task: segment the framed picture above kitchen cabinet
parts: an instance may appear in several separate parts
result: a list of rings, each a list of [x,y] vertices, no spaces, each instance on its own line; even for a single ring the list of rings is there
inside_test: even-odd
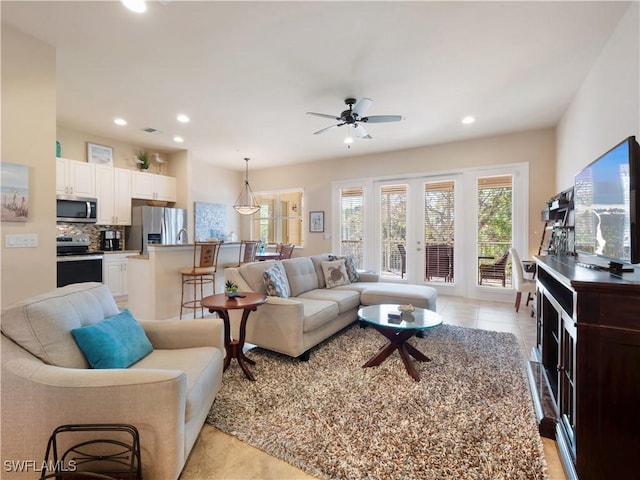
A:
[[[88,163],[92,163],[97,164],[113,167],[113,147],[105,146],[87,142],[87,159]]]

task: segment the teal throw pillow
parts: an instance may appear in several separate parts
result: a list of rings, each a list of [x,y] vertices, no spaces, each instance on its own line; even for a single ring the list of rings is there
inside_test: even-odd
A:
[[[135,319],[129,310],[125,309],[121,313],[96,323],[71,330],[73,337],[92,368],[99,369],[126,368],[151,353],[153,348],[142,327]]]
[[[275,296],[283,298],[288,298],[290,295],[290,290],[287,277],[283,265],[279,262],[275,262],[274,266],[267,269],[263,272],[263,277],[267,295],[271,296]]]

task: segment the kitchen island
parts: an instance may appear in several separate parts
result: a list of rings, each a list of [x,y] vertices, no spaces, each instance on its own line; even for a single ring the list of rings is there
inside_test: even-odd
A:
[[[136,318],[143,320],[158,320],[179,318],[181,301],[182,279],[179,270],[193,265],[193,244],[185,245],[148,245],[148,255],[136,255],[128,257],[128,307]],[[218,273],[216,277],[216,293],[222,292],[224,284],[224,268],[238,265],[240,242],[223,243],[220,250],[218,260]],[[193,292],[188,285],[185,289],[185,297],[193,298]],[[205,296],[212,293],[205,291]]]

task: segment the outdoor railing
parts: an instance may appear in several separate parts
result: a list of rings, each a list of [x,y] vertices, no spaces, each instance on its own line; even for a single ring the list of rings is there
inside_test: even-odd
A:
[[[454,282],[454,270],[453,266],[454,250],[453,245],[435,244],[425,246],[425,265],[424,280],[432,282]],[[406,245],[404,239],[394,239],[383,242],[381,256],[381,274],[401,278],[402,274],[402,256],[398,248],[398,244]],[[477,268],[482,264],[489,264],[494,262],[502,256],[511,246],[511,242],[483,242],[478,245],[478,259]],[[341,255],[354,257],[357,268],[364,268],[363,240],[341,240]],[[511,274],[511,263],[510,258],[506,268],[506,279],[505,288],[511,288],[512,283]],[[483,280],[483,285],[498,287],[502,288],[502,282],[490,280]]]

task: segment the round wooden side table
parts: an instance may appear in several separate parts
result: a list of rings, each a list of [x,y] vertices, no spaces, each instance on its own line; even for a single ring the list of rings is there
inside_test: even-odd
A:
[[[223,294],[217,294],[205,297],[201,302],[202,306],[208,309],[211,313],[215,312],[223,319],[224,325],[225,336],[224,340],[226,353],[223,370],[226,371],[230,364],[232,358],[236,358],[246,377],[251,380],[256,380],[246,364],[256,365],[254,361],[244,355],[243,350],[245,341],[246,325],[247,320],[251,312],[256,310],[257,307],[267,302],[267,298],[265,295],[251,292],[239,292],[244,297],[238,297],[230,298]],[[243,309],[238,339],[231,339],[231,333],[229,315],[229,310],[238,310]]]

